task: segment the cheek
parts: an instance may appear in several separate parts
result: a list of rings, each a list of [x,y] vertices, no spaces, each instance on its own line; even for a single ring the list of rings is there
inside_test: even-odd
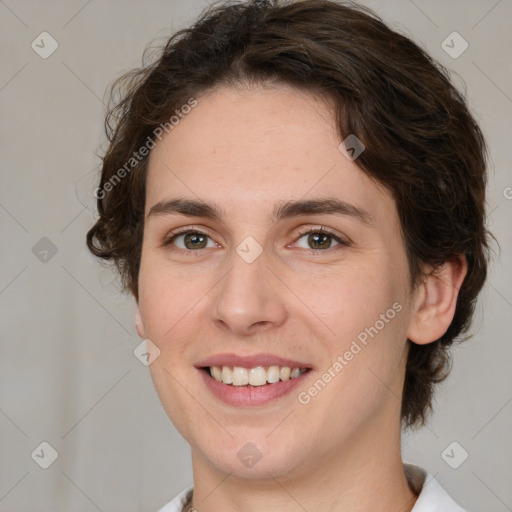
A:
[[[174,337],[176,333],[181,331],[195,316],[194,307],[205,293],[206,286],[202,286],[197,281],[183,275],[170,275],[169,270],[159,262],[149,259],[143,260],[139,274],[139,304],[143,320],[146,336],[159,346],[166,340]]]
[[[323,339],[331,360],[326,361],[324,371],[330,370],[337,376],[331,380],[337,382],[331,387],[333,404],[339,403],[341,394],[357,409],[359,403],[363,404],[374,400],[378,394],[376,387],[383,390],[388,385],[394,386],[395,379],[400,377],[399,369],[404,351],[407,316],[402,272],[395,269],[382,257],[379,264],[367,265],[338,279],[326,280],[322,285],[322,293],[310,294],[304,299],[320,309],[323,322],[330,328]],[[336,363],[336,368],[331,367]]]
[[[342,349],[345,343],[356,337],[361,332],[379,322],[378,327],[381,327],[380,315],[391,309],[388,316],[396,316],[392,307],[395,302],[400,301],[402,297],[400,284],[396,281],[397,277],[395,272],[385,263],[387,259],[386,255],[380,254],[373,260],[366,259],[364,264],[350,265],[332,269],[328,272],[323,271],[316,274],[295,272],[292,285],[293,289],[298,291],[303,306],[315,313],[316,317],[322,321],[323,327],[319,325],[327,335],[334,349]]]

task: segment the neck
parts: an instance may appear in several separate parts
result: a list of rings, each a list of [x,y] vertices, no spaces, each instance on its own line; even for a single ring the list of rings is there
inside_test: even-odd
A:
[[[269,473],[268,478],[253,480],[221,472],[193,450],[192,457],[195,487],[192,505],[202,512],[210,512],[243,510],[247,512],[270,512],[295,509],[309,510],[367,512],[375,510],[409,512],[413,507],[417,497],[409,488],[403,469],[400,446],[400,425],[383,424],[381,419],[371,424],[378,425],[378,429],[371,425],[360,430],[326,455],[319,457],[311,456],[286,476],[275,478]]]

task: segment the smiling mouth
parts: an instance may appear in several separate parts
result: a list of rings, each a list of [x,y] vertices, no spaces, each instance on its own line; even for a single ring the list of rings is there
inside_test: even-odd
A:
[[[305,368],[271,365],[273,366],[259,366],[251,368],[224,366],[214,366],[201,368],[209,375],[218,382],[235,387],[259,387],[289,380],[297,378],[309,370],[309,368]]]

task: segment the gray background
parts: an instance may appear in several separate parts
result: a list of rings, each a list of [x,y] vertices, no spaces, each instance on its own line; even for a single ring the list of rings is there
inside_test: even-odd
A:
[[[0,279],[1,342],[0,355],[0,511],[149,511],[157,509],[192,481],[188,446],[180,438],[160,405],[146,367],[132,354],[140,341],[134,329],[132,299],[119,294],[113,275],[87,253],[84,236],[94,219],[93,189],[103,144],[104,93],[109,83],[122,72],[139,65],[143,50],[149,42],[161,42],[174,31],[189,24],[209,2],[158,0],[126,3],[120,0],[32,1],[0,0],[0,80],[2,185],[0,191],[1,254]],[[478,306],[471,339],[455,349],[453,374],[437,392],[436,413],[427,427],[404,438],[404,458],[430,470],[461,505],[474,512],[512,510],[512,444],[511,440],[512,406],[510,319],[512,312],[511,269],[512,232],[510,225],[512,209],[511,137],[511,1],[397,0],[382,2],[364,1],[395,28],[409,35],[454,72],[455,84],[467,90],[470,104],[490,144],[489,225],[501,244]],[[49,32],[60,46],[51,56],[44,60],[30,46],[43,30]],[[440,45],[455,30],[470,44],[467,50],[455,60]],[[37,465],[49,460],[49,451],[37,447],[45,440],[58,452],[58,459],[46,470]],[[448,452],[452,466],[460,462],[465,450],[470,456],[455,470],[444,461],[441,453],[454,441],[460,444]]]

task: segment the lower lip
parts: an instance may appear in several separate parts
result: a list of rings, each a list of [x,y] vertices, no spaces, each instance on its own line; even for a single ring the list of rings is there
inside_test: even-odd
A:
[[[237,406],[254,406],[267,404],[290,393],[305,377],[309,372],[308,370],[298,377],[291,379],[261,386],[237,386],[229,385],[219,382],[210,376],[206,371],[201,369],[200,372],[207,388],[220,400],[230,405]]]

